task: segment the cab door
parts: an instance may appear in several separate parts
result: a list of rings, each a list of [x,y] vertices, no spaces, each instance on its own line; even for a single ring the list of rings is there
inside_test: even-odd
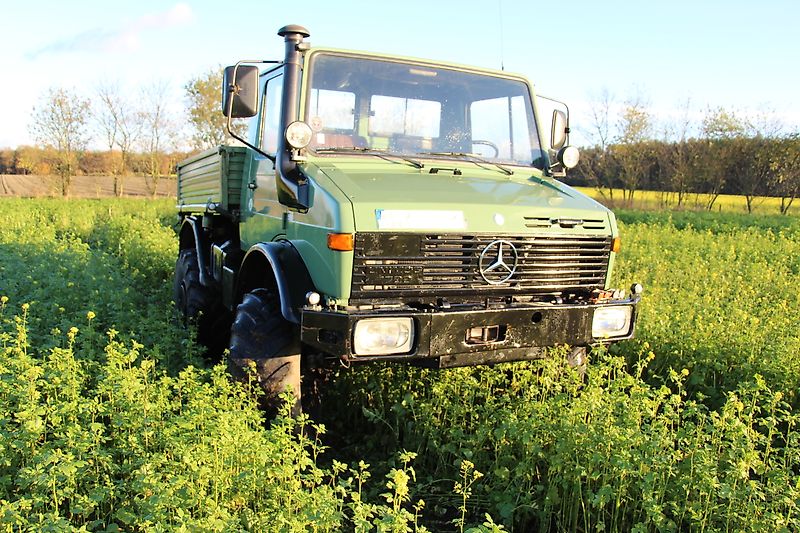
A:
[[[243,249],[256,243],[271,241],[285,234],[284,216],[288,209],[278,202],[275,163],[270,159],[253,151],[249,183],[247,185],[247,196],[244,206],[240,232]],[[256,144],[266,153],[273,156],[277,155],[283,84],[282,70],[276,70],[262,75],[261,89],[262,99],[258,121],[254,121],[249,136],[252,143]]]

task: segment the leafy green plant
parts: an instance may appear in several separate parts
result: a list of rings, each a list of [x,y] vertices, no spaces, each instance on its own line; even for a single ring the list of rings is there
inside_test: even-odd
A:
[[[258,408],[257,388],[231,382],[222,363],[211,367],[196,357],[193,338],[173,320],[169,291],[176,245],[167,202],[66,202],[12,200],[0,217],[0,402],[0,524],[13,530],[226,530],[338,531],[350,527],[364,531],[392,523],[395,529],[425,531],[407,508],[412,455],[402,455],[403,467],[392,476],[392,502],[362,501],[363,487],[371,477],[365,462],[352,470],[356,485],[338,479],[345,466],[326,469],[319,465],[325,429],[306,418],[292,419],[287,408],[269,423]]]
[[[800,236],[796,219],[684,213],[622,213],[623,250],[616,264],[618,281],[641,281],[646,287],[636,340],[593,352],[584,377],[563,364],[566,349],[556,350],[545,361],[437,371],[391,365],[340,370],[330,384],[318,419],[292,419],[287,411],[271,422],[263,420],[254,388],[230,382],[223,367],[199,359],[192,335],[176,324],[169,296],[176,249],[171,202],[7,200],[0,215],[0,496],[0,524],[11,530],[125,530],[442,531],[676,531],[680,530],[789,531],[800,529],[800,442],[797,407],[800,302],[796,298]]]

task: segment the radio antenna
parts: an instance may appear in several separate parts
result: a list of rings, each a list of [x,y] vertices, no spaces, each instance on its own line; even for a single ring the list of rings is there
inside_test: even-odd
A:
[[[500,39],[500,52],[501,66],[501,70],[504,71],[504,40],[503,21],[503,17],[502,0],[498,0],[499,19]]]

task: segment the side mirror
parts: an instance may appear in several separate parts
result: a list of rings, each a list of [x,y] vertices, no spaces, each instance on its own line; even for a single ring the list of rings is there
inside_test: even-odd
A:
[[[257,115],[258,97],[258,67],[250,65],[227,66],[224,71],[222,90],[222,111],[224,116],[232,118],[248,118]]]
[[[552,149],[559,150],[564,146],[567,141],[568,130],[568,121],[566,113],[561,110],[557,109],[553,111],[550,144]]]

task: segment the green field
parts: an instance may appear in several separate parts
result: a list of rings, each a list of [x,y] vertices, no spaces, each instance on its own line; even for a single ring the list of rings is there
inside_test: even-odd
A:
[[[800,434],[797,429],[800,379],[800,220],[790,217],[703,213],[619,212],[623,244],[615,275],[618,286],[640,281],[646,287],[636,339],[593,354],[584,380],[556,356],[550,361],[439,371],[379,365],[337,370],[314,420],[263,420],[249,386],[229,383],[223,365],[203,360],[191,334],[175,324],[170,300],[172,271],[177,249],[170,201],[106,200],[3,200],[0,224],[0,523],[7,531],[465,531],[800,531]]]
[[[678,206],[677,193],[656,191],[635,191],[633,200],[629,201],[625,200],[622,189],[615,189],[610,191],[606,188],[599,189],[594,187],[575,187],[580,191],[613,208],[619,207],[649,210],[709,211],[721,214],[747,213],[747,204],[744,196],[721,194],[714,200],[710,210],[708,206],[712,199],[712,195],[701,193],[687,193],[681,206]],[[752,205],[752,214],[767,215],[775,215],[780,214],[781,199],[776,197],[754,197]],[[800,215],[800,201],[794,200],[788,210],[789,215]]]

